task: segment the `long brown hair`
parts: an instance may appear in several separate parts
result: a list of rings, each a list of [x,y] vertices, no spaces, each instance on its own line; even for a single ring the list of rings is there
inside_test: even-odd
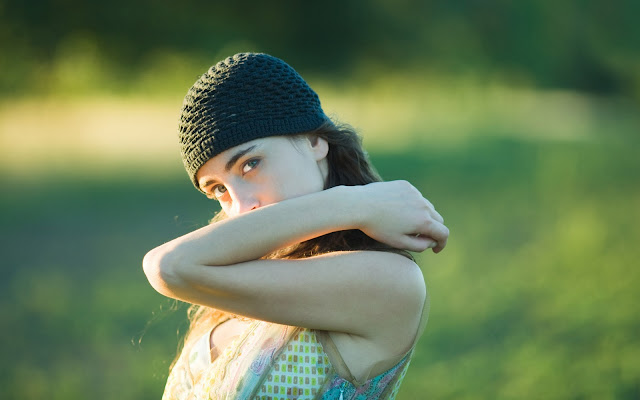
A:
[[[325,189],[341,185],[348,186],[362,185],[381,181],[381,177],[374,168],[362,146],[362,142],[360,137],[353,128],[345,124],[338,124],[328,121],[316,130],[289,137],[294,141],[307,136],[324,138],[328,143],[329,149],[327,156],[328,172]],[[300,259],[334,251],[368,250],[392,252],[402,255],[413,260],[412,254],[404,250],[397,249],[372,239],[359,230],[347,230],[334,232],[279,250],[263,257],[272,259],[277,258]],[[187,350],[195,340],[218,323],[236,316],[213,308],[197,305],[191,305],[188,310],[190,325],[185,337],[183,350]],[[222,210],[212,219],[211,223],[216,223],[226,218]]]

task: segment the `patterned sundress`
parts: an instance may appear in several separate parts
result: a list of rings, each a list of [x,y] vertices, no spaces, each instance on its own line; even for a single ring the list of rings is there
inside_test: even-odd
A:
[[[425,327],[430,303],[427,298],[417,334],[410,349],[395,366],[376,376],[362,381],[355,380],[327,332],[282,325],[261,321],[252,321],[246,330],[224,349],[215,360],[211,363],[209,341],[210,331],[196,342],[189,353],[183,352],[171,371],[165,389],[163,400],[246,400],[250,399],[269,400],[291,399],[304,400],[366,400],[390,400],[395,398],[409,365],[417,341]]]

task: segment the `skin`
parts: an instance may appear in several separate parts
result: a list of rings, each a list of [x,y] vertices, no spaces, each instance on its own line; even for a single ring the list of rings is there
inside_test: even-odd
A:
[[[352,374],[358,379],[381,373],[397,363],[409,348],[415,337],[426,294],[423,276],[418,266],[406,258],[393,253],[366,251],[338,252],[297,260],[259,260],[265,255],[280,248],[338,230],[359,229],[372,238],[395,247],[417,252],[432,248],[437,253],[445,247],[449,233],[441,217],[419,191],[405,181],[382,182],[359,186],[323,189],[327,173],[327,143],[323,139],[310,137],[294,142],[288,138],[272,137],[248,142],[230,149],[209,160],[197,173],[197,181],[208,196],[218,200],[229,219],[204,227],[153,249],[144,257],[143,268],[151,285],[161,294],[187,302],[208,306],[252,318],[276,323],[329,331]],[[221,349],[245,327],[242,323],[232,322],[220,326],[211,337],[212,344]]]

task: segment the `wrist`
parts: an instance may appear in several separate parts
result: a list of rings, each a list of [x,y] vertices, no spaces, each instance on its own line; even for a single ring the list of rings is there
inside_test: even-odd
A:
[[[357,229],[362,229],[367,220],[367,214],[369,210],[369,207],[364,206],[366,198],[364,191],[364,186],[358,185],[356,186],[339,186],[329,189],[330,190],[335,191],[338,201],[337,206],[333,211],[338,212],[342,215],[341,219],[344,225],[344,230]]]

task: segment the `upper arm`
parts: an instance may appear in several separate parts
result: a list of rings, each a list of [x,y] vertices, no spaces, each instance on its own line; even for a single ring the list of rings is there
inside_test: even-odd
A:
[[[163,294],[185,301],[212,307],[252,318],[283,324],[323,330],[343,332],[365,336],[369,335],[384,324],[404,324],[419,314],[426,295],[424,281],[419,267],[412,261],[393,253],[366,251],[339,252],[297,260],[256,260],[228,266],[172,265],[172,281],[153,286],[158,290],[161,286]]]

